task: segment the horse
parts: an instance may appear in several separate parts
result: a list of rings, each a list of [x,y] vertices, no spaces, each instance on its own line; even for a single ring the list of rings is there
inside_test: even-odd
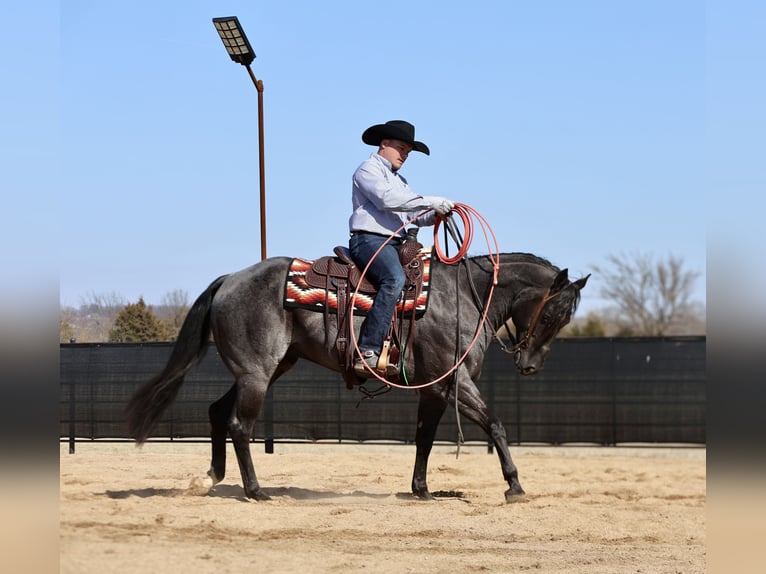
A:
[[[559,269],[547,260],[529,253],[498,253],[496,261],[488,255],[466,256],[460,262],[447,264],[434,257],[430,271],[430,291],[427,311],[416,319],[416,333],[402,363],[418,396],[415,462],[410,490],[416,499],[433,500],[427,481],[428,462],[439,422],[448,404],[456,400],[458,413],[479,426],[489,436],[499,458],[502,474],[508,485],[504,498],[510,502],[525,494],[513,463],[501,419],[490,413],[476,385],[486,351],[504,325],[513,324],[517,343],[508,351],[520,375],[531,376],[541,370],[557,333],[571,320],[589,275],[571,282],[567,269]],[[214,485],[224,479],[227,435],[232,440],[246,497],[257,500],[269,500],[256,475],[250,451],[251,435],[268,389],[301,358],[340,372],[338,353],[327,341],[333,341],[338,330],[317,311],[285,307],[283,300],[285,280],[292,258],[273,256],[240,271],[217,277],[194,302],[183,323],[164,370],[135,389],[126,408],[128,430],[139,446],[148,438],[155,424],[173,401],[187,374],[204,357],[211,333],[221,359],[236,380],[232,387],[208,408],[211,431],[211,465],[208,473]],[[458,348],[458,342],[476,341],[452,375],[444,378],[464,349]],[[353,316],[356,333],[364,317]],[[461,268],[469,280],[459,280]],[[488,293],[493,293],[489,305],[485,305]]]

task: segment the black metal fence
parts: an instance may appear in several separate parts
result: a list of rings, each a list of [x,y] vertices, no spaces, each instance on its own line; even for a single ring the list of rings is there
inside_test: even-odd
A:
[[[494,345],[487,354],[479,386],[491,410],[505,423],[509,443],[592,443],[610,445],[625,443],[706,443],[705,337],[669,337],[665,338],[575,338],[555,341],[543,371],[534,377],[519,377],[509,357]],[[347,390],[338,374],[303,361],[279,380],[270,391],[252,438],[265,441],[293,440],[382,441],[412,442],[415,438],[416,391],[396,390],[367,401],[357,390]],[[172,346],[168,343],[142,344],[63,344],[60,348],[60,438],[64,440],[113,439],[127,439],[123,410],[133,388],[162,369]],[[154,431],[153,437],[167,439],[208,437],[207,407],[229,389],[233,381],[212,344],[206,357],[188,377],[175,402]],[[456,442],[459,423],[466,441],[484,441],[488,439],[477,426],[455,415],[454,409],[448,408],[436,437],[437,441]]]

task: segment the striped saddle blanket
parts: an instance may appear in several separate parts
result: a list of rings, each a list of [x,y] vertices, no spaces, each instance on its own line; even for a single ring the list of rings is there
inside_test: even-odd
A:
[[[336,256],[326,256],[316,260],[295,258],[291,261],[286,278],[284,296],[284,307],[305,309],[315,311],[338,313],[339,300],[350,300],[358,286],[354,303],[354,315],[366,316],[373,304],[376,288],[361,276],[361,271],[351,261],[345,248],[335,248]],[[432,257],[432,249],[423,249],[410,262],[403,266],[407,280],[404,291],[397,304],[397,314],[410,316],[413,311],[417,317],[426,311],[428,301],[430,268]],[[338,294],[338,284],[348,293]]]

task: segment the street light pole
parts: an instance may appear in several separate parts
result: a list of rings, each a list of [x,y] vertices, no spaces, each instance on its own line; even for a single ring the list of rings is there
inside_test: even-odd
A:
[[[213,18],[214,25],[230,57],[233,61],[245,66],[258,93],[258,129],[259,151],[260,203],[261,260],[266,259],[266,226],[265,203],[265,167],[263,113],[263,82],[257,79],[252,70],[250,65],[255,58],[255,54],[239,22],[237,17],[225,17],[221,18]]]
[[[263,81],[257,80],[250,66],[246,65],[247,70],[255,86],[258,93],[258,129],[259,151],[260,206],[261,251],[261,260],[266,259],[266,235],[265,198],[265,167],[264,144],[264,130],[263,125],[264,121],[263,104]]]

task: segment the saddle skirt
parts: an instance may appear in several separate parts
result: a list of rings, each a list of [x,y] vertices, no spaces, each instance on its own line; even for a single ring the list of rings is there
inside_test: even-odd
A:
[[[321,312],[338,313],[339,298],[337,288],[340,282],[348,292],[346,296],[349,300],[353,293],[357,291],[354,301],[354,314],[358,316],[366,316],[371,308],[377,289],[365,278],[361,277],[361,270],[357,268],[351,260],[348,251],[345,247],[335,247],[335,256],[325,256],[317,260],[295,258],[291,261],[285,283],[284,308],[298,308]],[[399,299],[396,309],[398,315],[414,313],[419,317],[426,311],[428,300],[432,251],[429,247],[419,251],[410,262],[403,266],[407,280],[404,291],[404,297]]]

